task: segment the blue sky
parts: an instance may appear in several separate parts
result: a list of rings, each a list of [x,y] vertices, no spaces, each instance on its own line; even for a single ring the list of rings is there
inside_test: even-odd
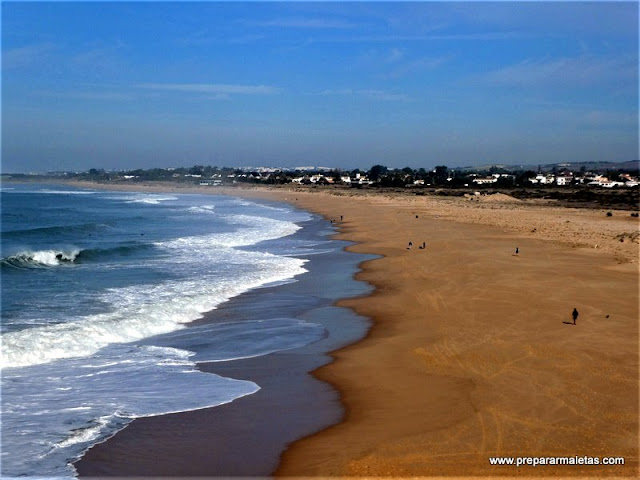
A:
[[[588,161],[624,161],[638,159],[638,2],[408,2],[264,2],[128,3],[60,2],[40,3],[2,2],[2,172],[188,166],[199,164],[223,166],[284,166],[319,165],[350,169],[382,164],[392,167],[462,166],[492,163],[513,164]]]

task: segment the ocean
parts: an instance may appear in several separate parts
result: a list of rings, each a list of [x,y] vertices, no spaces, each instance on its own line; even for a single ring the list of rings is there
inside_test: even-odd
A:
[[[221,365],[312,345],[341,345],[364,335],[367,323],[330,309],[337,297],[362,295],[368,288],[350,279],[364,257],[343,252],[346,243],[329,239],[334,229],[323,219],[285,204],[217,195],[144,193],[84,190],[61,186],[17,184],[2,186],[1,278],[2,298],[2,417],[0,471],[4,477],[25,476],[73,478],[77,474],[73,464],[86,450],[112,436],[136,418],[215,407],[258,392],[260,384],[203,371],[198,365],[217,363]],[[322,266],[322,293],[269,295],[240,316],[215,315],[222,305],[259,289],[281,289],[314,276],[314,265]],[[312,312],[324,311],[324,321],[314,322]]]

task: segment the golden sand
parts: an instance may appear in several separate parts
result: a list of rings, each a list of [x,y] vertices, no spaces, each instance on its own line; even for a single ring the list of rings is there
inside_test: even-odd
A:
[[[365,264],[358,278],[377,287],[372,297],[345,300],[339,303],[373,319],[375,325],[365,340],[335,353],[336,362],[314,373],[339,388],[347,412],[344,422],[296,443],[284,454],[279,476],[376,476],[635,475],[638,471],[638,267],[637,220],[624,211],[607,218],[605,211],[559,208],[518,201],[507,196],[474,199],[421,197],[402,195],[335,195],[294,191],[269,194],[337,220],[341,238],[357,242],[352,250],[384,256]],[[490,466],[489,456],[528,457],[625,457],[625,466],[566,466],[524,467]],[[576,326],[569,324],[574,306],[580,311]]]
[[[231,189],[231,193],[286,201],[336,221],[340,238],[357,243],[349,249],[382,256],[364,264],[358,278],[375,286],[373,295],[339,302],[374,321],[366,339],[334,353],[335,362],[313,373],[338,388],[346,411],[343,422],[293,444],[284,454],[278,476],[352,477],[491,476],[638,476],[638,220],[622,210],[608,218],[605,210],[560,208],[534,201],[519,201],[508,196],[453,198],[331,190],[285,189]],[[488,458],[497,456],[518,457],[625,457],[624,466],[491,466]],[[575,327],[572,323],[571,313],[574,307],[580,312]],[[216,193],[223,190],[194,189]]]

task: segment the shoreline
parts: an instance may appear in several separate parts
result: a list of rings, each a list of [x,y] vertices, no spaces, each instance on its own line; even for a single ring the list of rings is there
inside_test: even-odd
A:
[[[610,207],[584,207],[563,205],[549,199],[536,199],[520,200],[503,193],[460,197],[417,195],[412,190],[333,188],[302,187],[291,185],[264,186],[260,185],[212,186],[203,186],[169,182],[119,183],[101,183],[73,180],[60,180],[48,183],[91,189],[138,192],[225,195],[281,201],[296,205],[296,195],[333,199],[336,197],[347,201],[365,199],[375,206],[383,206],[398,202],[404,209],[428,208],[432,217],[467,224],[477,224],[499,228],[504,233],[557,242],[571,248],[613,256],[617,264],[633,263],[640,266],[638,250],[640,243],[640,221],[629,214],[638,212],[639,205],[634,209],[618,209],[609,217]],[[335,218],[335,212],[326,210],[309,201],[308,209],[330,220]],[[599,230],[593,228],[593,220],[598,222]],[[521,215],[526,212],[526,219]]]
[[[338,196],[317,192],[271,190],[253,193],[290,202],[330,218],[346,213],[340,237],[356,242],[349,250],[382,257],[364,264],[357,278],[376,286],[371,296],[337,302],[373,320],[373,327],[363,340],[332,353],[336,361],[312,373],[339,390],[347,412],[343,422],[294,444],[285,453],[277,477],[357,477],[550,475],[555,476],[638,475],[638,256],[637,235],[620,236],[620,231],[637,232],[638,221],[620,217],[615,230],[604,213],[551,208],[533,211],[509,198],[491,199],[491,207],[475,216],[461,217],[468,205],[442,205],[383,195],[351,196],[348,203]],[[624,456],[625,466],[551,466],[513,470],[488,464],[492,456],[569,457],[576,456]],[[584,332],[567,335],[570,312],[579,305]],[[533,218],[538,228],[529,235],[510,221],[515,217]],[[419,251],[415,234],[428,238],[427,250]],[[575,227],[585,236],[573,242],[566,237]],[[406,242],[413,237],[414,245],[408,252]],[[601,242],[597,248],[588,246],[590,241]],[[438,255],[424,259],[435,249]]]
[[[638,475],[638,272],[637,221],[617,215],[608,220],[602,211],[583,212],[568,208],[542,207],[501,197],[482,202],[418,198],[380,193],[355,195],[285,189],[233,189],[233,195],[285,201],[329,218],[345,215],[338,238],[356,242],[349,250],[381,256],[363,265],[357,277],[375,286],[374,294],[337,303],[373,320],[374,326],[363,340],[331,353],[336,361],[312,373],[338,389],[347,414],[342,422],[294,443],[284,454],[277,476],[513,476]],[[489,466],[489,456],[576,456],[625,456],[624,467],[582,466],[553,466],[520,468]],[[577,326],[565,325],[573,306],[581,310]],[[203,193],[199,190],[176,189],[184,193]],[[168,191],[161,187],[149,187],[146,191]],[[415,243],[411,251],[405,247],[411,239]],[[427,249],[417,249],[426,240]]]
[[[638,474],[638,296],[637,245],[627,245],[628,256],[611,244],[592,251],[572,245],[560,238],[543,240],[479,221],[459,222],[460,208],[453,212],[396,199],[368,202],[350,198],[351,215],[359,215],[358,227],[343,235],[357,243],[352,249],[384,256],[365,265],[358,277],[377,287],[369,298],[348,300],[339,303],[373,319],[374,328],[364,340],[334,353],[337,361],[313,373],[339,388],[350,412],[346,421],[292,446],[285,454],[278,476],[458,476]],[[514,471],[489,466],[488,456],[568,456],[577,455],[625,455],[626,467],[543,467]],[[577,338],[560,338],[574,304],[579,305],[588,331]],[[299,203],[317,212],[318,200],[311,194]],[[427,250],[417,251],[416,234],[428,239]],[[601,378],[597,370],[616,372],[615,378]],[[378,377],[379,383],[371,386],[361,379]],[[414,247],[409,252],[404,246],[413,237]],[[512,272],[514,262],[527,272]],[[580,215],[569,217],[576,222],[583,220]],[[637,222],[629,221],[628,226],[637,228]],[[525,317],[513,322],[512,315]],[[521,246],[516,257],[514,245]],[[600,220],[592,214],[591,223]]]
[[[332,306],[338,294],[352,296],[362,295],[369,287],[351,280],[358,264],[366,257],[344,253],[345,242],[332,241],[326,252],[308,255],[308,273],[299,276],[295,282],[251,290],[231,299],[192,324],[197,325],[209,322],[232,322],[250,318],[289,317],[324,326],[328,333],[326,338],[305,346],[261,356],[237,360],[198,363],[197,368],[201,371],[231,378],[252,381],[260,386],[260,390],[223,405],[192,411],[136,419],[114,435],[89,449],[75,464],[79,477],[211,476],[212,471],[217,476],[268,476],[276,469],[282,452],[287,444],[340,421],[342,408],[333,388],[309,375],[310,371],[331,361],[328,352],[362,337],[366,328],[365,321],[347,309]],[[327,233],[328,224],[316,216],[301,231],[306,240],[327,240],[334,235]],[[342,272],[345,279],[339,292],[329,284],[336,272]],[[323,294],[315,298],[313,289],[318,285],[324,285]],[[349,323],[352,327],[345,329],[338,323]]]

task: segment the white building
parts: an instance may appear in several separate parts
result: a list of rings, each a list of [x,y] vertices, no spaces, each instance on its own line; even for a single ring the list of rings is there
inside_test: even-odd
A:
[[[477,177],[473,179],[473,182],[477,184],[489,184],[497,182],[498,177],[493,176],[489,176],[491,177]]]
[[[546,175],[540,173],[538,174],[537,174],[535,178],[529,178],[529,182],[536,184],[550,184],[555,182],[555,176],[550,174]]]
[[[558,176],[556,179],[556,184],[560,186],[570,185],[573,181],[573,177],[571,176]]]

